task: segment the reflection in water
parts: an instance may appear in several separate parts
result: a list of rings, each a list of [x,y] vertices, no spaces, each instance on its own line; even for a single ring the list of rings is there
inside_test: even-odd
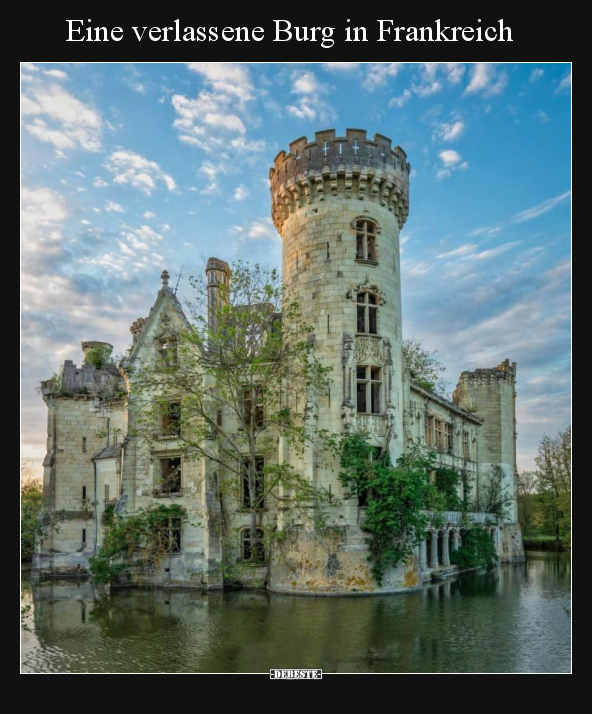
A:
[[[321,668],[326,672],[564,672],[570,669],[570,562],[567,554],[529,553],[527,562],[501,567],[493,571],[471,573],[429,586],[417,592],[391,596],[351,598],[313,598],[275,595],[252,591],[203,594],[193,591],[121,590],[102,598],[89,582],[54,582],[32,587],[34,607],[34,632],[23,631],[23,671],[37,672],[265,672],[271,668]],[[24,602],[32,596],[28,584],[23,593]]]

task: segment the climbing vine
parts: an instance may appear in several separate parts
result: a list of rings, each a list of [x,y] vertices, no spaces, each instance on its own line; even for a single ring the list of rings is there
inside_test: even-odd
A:
[[[489,529],[478,526],[475,526],[468,529],[463,533],[461,546],[450,554],[450,560],[452,564],[458,565],[463,568],[485,567],[489,569],[495,566],[499,560],[496,550],[494,542]]]
[[[417,445],[399,458],[396,465],[392,465],[388,454],[371,445],[364,433],[357,432],[348,435],[342,439],[340,447],[340,481],[346,489],[346,497],[357,496],[359,504],[367,508],[363,529],[368,535],[367,540],[374,579],[381,585],[386,568],[394,567],[411,555],[416,545],[425,538],[425,529],[429,522],[437,526],[439,522],[438,511],[463,510],[463,503],[457,494],[461,477],[454,469],[436,466],[436,454]],[[424,512],[431,511],[431,517]]]
[[[186,511],[178,504],[150,506],[125,516],[119,516],[110,512],[105,520],[105,535],[103,543],[97,555],[90,559],[90,570],[96,583],[112,583],[125,571],[133,569],[145,576],[154,575],[162,559],[175,550],[174,533],[180,527]]]
[[[362,433],[345,436],[341,445],[341,469],[339,477],[347,492],[348,497],[355,495],[366,505],[366,515],[362,530],[369,534],[366,540],[369,550],[369,559],[372,563],[372,573],[378,584],[382,584],[385,571],[388,567],[394,567],[411,555],[416,545],[424,538],[428,517],[423,511],[435,487],[429,483],[429,474],[433,466],[432,456],[422,452],[417,448],[399,458],[393,467],[387,452],[378,454]]]

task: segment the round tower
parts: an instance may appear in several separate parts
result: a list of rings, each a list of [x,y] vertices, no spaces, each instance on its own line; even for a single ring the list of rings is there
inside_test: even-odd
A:
[[[336,136],[334,129],[317,132],[313,142],[303,137],[291,143],[289,153],[279,152],[270,171],[273,222],[283,239],[283,278],[289,293],[300,304],[305,321],[313,326],[316,354],[323,364],[333,366],[330,395],[319,397],[312,411],[322,427],[336,433],[357,429],[366,431],[377,445],[386,446],[395,460],[403,450],[402,425],[401,285],[400,277],[399,235],[408,215],[410,166],[403,150],[397,146],[393,149],[390,139],[378,134],[368,140],[365,130],[347,129],[345,136]],[[303,468],[317,487],[331,487],[332,494],[342,494],[335,472],[318,465],[312,453]],[[347,522],[357,517],[351,509]]]

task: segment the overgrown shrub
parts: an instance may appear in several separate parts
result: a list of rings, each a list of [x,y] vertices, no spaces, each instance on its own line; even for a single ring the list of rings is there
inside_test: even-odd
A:
[[[96,583],[112,583],[125,571],[133,568],[147,576],[154,574],[163,558],[170,552],[170,526],[172,518],[182,520],[186,510],[177,504],[167,505],[158,504],[121,517],[111,513],[106,520],[106,527],[104,541],[97,555],[90,558],[90,570]]]
[[[491,568],[495,566],[499,560],[493,539],[489,529],[479,526],[475,526],[465,531],[462,537],[462,544],[459,549],[450,553],[450,560],[452,564],[456,564],[462,568],[467,568],[482,567]]]

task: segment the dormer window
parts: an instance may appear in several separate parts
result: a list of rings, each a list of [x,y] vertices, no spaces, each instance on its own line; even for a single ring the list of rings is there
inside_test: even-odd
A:
[[[367,261],[377,263],[377,225],[373,221],[367,220],[361,220],[356,222],[356,260]]]
[[[378,303],[376,295],[367,291],[357,292],[357,332],[365,334],[378,334],[377,325],[377,317]]]

